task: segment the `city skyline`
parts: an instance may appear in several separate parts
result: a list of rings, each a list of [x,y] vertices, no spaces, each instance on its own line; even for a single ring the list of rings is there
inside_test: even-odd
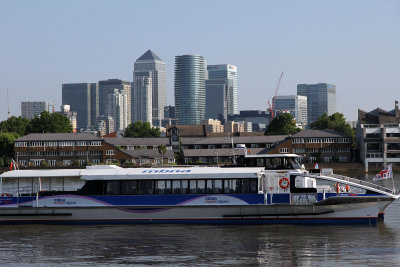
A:
[[[143,52],[152,49],[165,61],[167,77],[167,105],[174,105],[174,59],[176,55],[193,54],[203,55],[209,65],[232,64],[238,67],[238,110],[266,109],[268,100],[272,100],[280,72],[284,73],[279,95],[295,95],[297,84],[313,84],[322,83],[335,84],[337,89],[337,111],[343,113],[348,120],[357,120],[357,109],[370,110],[380,107],[391,111],[393,99],[400,99],[397,73],[400,68],[400,55],[397,51],[400,44],[400,37],[396,34],[400,24],[400,3],[395,1],[297,1],[277,2],[259,1],[231,4],[226,1],[204,1],[193,9],[192,4],[179,1],[158,2],[114,1],[57,2],[43,1],[4,1],[0,2],[0,33],[5,41],[0,44],[0,90],[1,98],[0,121],[7,118],[8,106],[6,94],[8,89],[11,116],[20,116],[20,103],[24,101],[45,101],[56,104],[57,111],[61,105],[61,84],[117,78],[132,81],[132,64]],[[156,19],[149,21],[146,28],[141,23],[151,11]],[[113,37],[119,34],[125,38],[122,43]],[[203,13],[209,14],[205,20]]]

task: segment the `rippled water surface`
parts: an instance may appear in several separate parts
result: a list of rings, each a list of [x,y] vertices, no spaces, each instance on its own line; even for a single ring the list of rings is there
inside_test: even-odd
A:
[[[25,226],[0,226],[0,264],[15,266],[27,265],[36,266],[69,266],[74,265],[107,266],[111,265],[160,266],[270,266],[278,265],[285,266],[364,266],[400,266],[400,201],[398,200],[387,208],[385,221],[373,226],[352,225],[348,226],[303,226],[281,225],[246,226],[147,225],[66,226],[29,225]],[[400,183],[400,175],[394,179],[398,188]],[[387,186],[391,186],[391,180],[386,180]]]

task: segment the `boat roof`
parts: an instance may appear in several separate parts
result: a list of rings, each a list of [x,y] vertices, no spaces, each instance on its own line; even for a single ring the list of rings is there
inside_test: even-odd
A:
[[[182,167],[146,168],[122,168],[117,166],[107,165],[99,165],[97,166],[89,166],[85,169],[68,169],[46,170],[16,170],[6,172],[0,175],[3,178],[23,178],[56,177],[79,177],[84,180],[114,180],[137,179],[204,179],[241,178],[258,178],[264,169],[265,168],[230,168],[208,167]]]
[[[302,156],[295,154],[255,154],[253,155],[245,155],[246,158],[292,158],[296,157],[297,158]]]

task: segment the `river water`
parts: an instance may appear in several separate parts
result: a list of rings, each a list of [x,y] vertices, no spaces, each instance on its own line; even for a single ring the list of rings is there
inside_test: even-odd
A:
[[[277,225],[245,226],[168,225],[113,225],[91,226],[56,226],[38,225],[0,226],[0,264],[11,266],[70,266],[74,265],[99,266],[122,265],[145,266],[274,266],[341,266],[400,266],[400,200],[396,200],[386,211],[385,221],[374,225],[319,226]],[[395,175],[395,185],[400,188],[400,175]],[[379,181],[391,188],[392,180]]]

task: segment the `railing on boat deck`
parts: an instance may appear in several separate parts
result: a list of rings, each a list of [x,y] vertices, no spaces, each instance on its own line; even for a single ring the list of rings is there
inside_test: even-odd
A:
[[[391,189],[381,186],[377,185],[373,183],[365,181],[350,177],[342,175],[334,174],[325,174],[321,175],[315,174],[316,175],[310,174],[306,175],[303,176],[315,177],[321,177],[325,176],[334,178],[353,183],[362,185],[373,188],[378,190],[383,191],[387,193],[395,194],[399,193],[394,189],[395,188]]]

